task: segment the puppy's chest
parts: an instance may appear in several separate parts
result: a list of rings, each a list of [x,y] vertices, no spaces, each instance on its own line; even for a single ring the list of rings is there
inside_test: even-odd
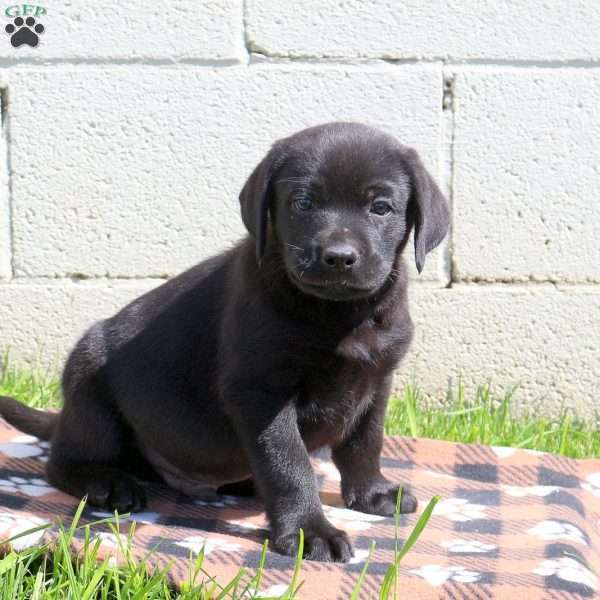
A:
[[[333,353],[334,357],[340,359],[351,368],[376,367],[379,371],[393,368],[406,352],[412,337],[413,329],[412,323],[408,317],[400,322],[390,326],[386,326],[374,319],[370,319],[354,329],[349,333],[336,341]]]
[[[297,399],[297,411],[300,429],[307,446],[312,449],[323,445],[327,445],[344,438],[349,433],[375,400],[383,379],[386,376],[374,367],[359,369],[349,361],[339,360],[328,362],[324,362],[321,369],[314,372],[303,381],[302,387]]]
[[[297,405],[300,428],[307,446],[312,447],[328,444],[343,438],[351,431],[373,402],[377,400],[383,383],[407,350],[412,334],[412,324],[409,319],[398,326],[387,328],[377,323],[369,322],[334,340],[326,350],[322,347],[312,353],[311,367],[304,372]]]

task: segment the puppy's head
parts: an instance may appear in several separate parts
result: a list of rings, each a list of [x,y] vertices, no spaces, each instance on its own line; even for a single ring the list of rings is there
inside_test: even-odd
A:
[[[368,126],[354,123],[331,123],[307,129],[276,142],[248,179],[240,194],[242,217],[246,227],[255,240],[258,261],[264,255],[268,234],[283,257],[289,279],[303,292],[329,300],[353,300],[374,294],[392,274],[396,256],[414,226],[415,258],[419,273],[423,269],[426,254],[438,245],[446,234],[449,216],[446,201],[414,150],[401,145],[392,137]]]

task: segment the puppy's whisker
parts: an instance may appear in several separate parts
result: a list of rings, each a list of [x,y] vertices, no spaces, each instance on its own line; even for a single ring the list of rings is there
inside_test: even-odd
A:
[[[303,249],[295,245],[289,243],[285,243],[285,245],[293,249],[295,249],[301,251]]]

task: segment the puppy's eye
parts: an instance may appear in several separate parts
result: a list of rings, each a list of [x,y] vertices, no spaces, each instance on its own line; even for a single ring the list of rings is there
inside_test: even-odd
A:
[[[296,210],[302,211],[306,211],[310,210],[313,206],[313,200],[308,197],[300,197],[293,200],[293,205]]]
[[[380,216],[384,216],[392,211],[392,207],[387,201],[377,200],[371,205],[370,212]]]

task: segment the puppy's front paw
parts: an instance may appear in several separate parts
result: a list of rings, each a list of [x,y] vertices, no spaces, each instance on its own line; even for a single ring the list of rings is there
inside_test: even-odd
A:
[[[139,512],[144,506],[146,501],[144,491],[132,478],[120,473],[116,473],[110,477],[105,476],[97,479],[88,481],[86,485],[86,491],[89,504],[111,510],[116,510],[120,513],[131,512]]]
[[[326,521],[324,521],[316,525],[299,526],[294,532],[277,535],[274,540],[274,548],[280,553],[291,556],[296,556],[298,552],[299,535],[298,530],[302,527],[304,534],[304,546],[303,559],[327,562],[348,562],[353,555],[352,546],[346,533],[334,527]]]
[[[392,516],[395,514],[398,494],[400,486],[391,483],[386,481],[384,482],[379,481],[364,491],[359,494],[352,494],[347,504],[349,508],[370,514],[385,516]],[[407,490],[405,486],[403,486],[400,508],[400,514],[415,513],[418,503],[416,497]]]

